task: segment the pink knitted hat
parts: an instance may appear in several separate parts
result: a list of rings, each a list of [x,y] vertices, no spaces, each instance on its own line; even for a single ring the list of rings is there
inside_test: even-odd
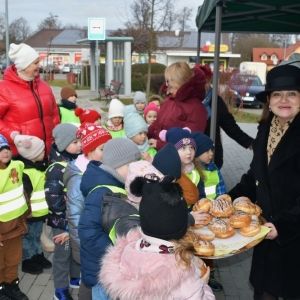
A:
[[[134,196],[131,192],[130,187],[131,182],[137,177],[139,176],[144,177],[146,174],[150,174],[162,178],[165,176],[159,171],[150,163],[144,160],[134,162],[129,165],[127,176],[125,182],[125,189],[127,193],[128,199],[134,202],[138,202],[138,204],[141,200],[141,197]]]

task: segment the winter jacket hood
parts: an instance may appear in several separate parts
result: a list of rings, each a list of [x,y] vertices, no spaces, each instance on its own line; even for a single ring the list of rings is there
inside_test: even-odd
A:
[[[102,266],[99,275],[99,284],[101,284],[111,299],[134,300],[141,299],[145,300],[156,299],[162,299],[166,300],[177,299],[216,299],[208,286],[204,284],[200,278],[200,274],[193,263],[189,270],[185,270],[179,267],[174,254],[164,254],[149,252],[143,252],[136,248],[137,241],[142,237],[138,228],[129,232],[127,236],[119,238],[115,246],[109,247],[106,254],[101,261]]]
[[[90,162],[87,167],[86,171],[83,176],[81,184],[81,190],[84,197],[87,197],[91,190],[95,188],[98,185],[107,185],[116,186],[122,188],[124,188],[124,184],[120,182],[110,174],[100,168],[101,162],[95,161],[90,161]]]
[[[12,131],[17,131],[22,134],[36,136],[43,140],[46,146],[46,156],[48,156],[51,145],[53,141],[52,132],[53,128],[60,123],[59,114],[54,96],[50,87],[48,84],[41,80],[39,75],[32,81],[28,81],[24,80],[18,76],[15,66],[11,65],[5,72],[3,79],[0,83],[0,131],[7,139],[14,156],[18,153],[13,141],[10,136]]]
[[[175,98],[179,101],[184,102],[186,99],[191,98],[197,98],[202,102],[205,96],[205,85],[206,81],[204,73],[199,69],[194,69],[194,76],[180,87],[176,93],[176,96],[174,97],[169,94],[166,94],[167,86],[165,82],[161,88],[161,92],[171,98]]]

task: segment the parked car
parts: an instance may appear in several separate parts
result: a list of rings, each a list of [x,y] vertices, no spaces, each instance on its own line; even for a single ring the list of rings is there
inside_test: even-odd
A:
[[[81,71],[81,65],[71,65],[71,72],[77,74],[79,74]]]
[[[263,105],[261,102],[256,99],[255,95],[260,92],[265,90],[265,88],[260,79],[257,75],[245,74],[240,74],[240,73],[232,76],[229,83],[228,83],[230,87],[233,92],[233,94],[236,98],[236,105],[239,106],[243,100],[243,106],[249,106],[262,107]]]
[[[68,73],[69,73],[71,69],[70,68],[70,64],[64,64],[63,68],[62,69],[63,74]]]
[[[51,72],[52,73],[59,73],[60,71],[58,66],[57,65],[49,64],[45,67],[44,66],[43,72],[47,73]]]

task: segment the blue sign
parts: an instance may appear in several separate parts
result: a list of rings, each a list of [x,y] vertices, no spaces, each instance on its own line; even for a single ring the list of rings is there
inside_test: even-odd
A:
[[[91,40],[105,40],[105,18],[88,18],[88,39]]]

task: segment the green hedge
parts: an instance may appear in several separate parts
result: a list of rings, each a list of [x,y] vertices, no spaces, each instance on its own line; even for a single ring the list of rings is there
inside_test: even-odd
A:
[[[136,64],[132,65],[132,74],[135,73],[139,73],[143,75],[146,75],[148,71],[148,65],[147,63],[145,64]],[[151,66],[151,74],[164,74],[164,73],[166,66],[162,64],[156,63],[152,63]]]

